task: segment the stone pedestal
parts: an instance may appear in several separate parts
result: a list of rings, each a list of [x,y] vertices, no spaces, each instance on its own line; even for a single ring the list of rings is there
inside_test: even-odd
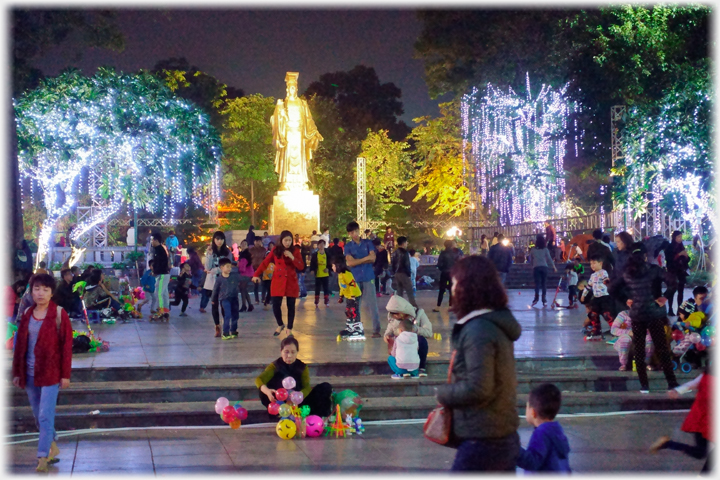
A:
[[[279,235],[282,230],[288,230],[294,234],[298,234],[302,236],[307,236],[311,235],[313,230],[320,231],[319,214],[319,196],[309,190],[307,191],[279,191],[273,198],[273,203],[270,214],[270,230],[272,235]]]

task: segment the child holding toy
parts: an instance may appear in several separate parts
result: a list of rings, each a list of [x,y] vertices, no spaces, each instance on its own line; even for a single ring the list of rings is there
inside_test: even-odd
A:
[[[388,353],[391,354],[394,344],[395,339],[400,335],[400,322],[406,319],[410,320],[413,324],[412,332],[417,333],[419,362],[419,376],[423,377],[427,376],[426,369],[426,363],[428,351],[428,339],[433,336],[432,325],[423,309],[416,310],[407,300],[397,295],[393,295],[388,302],[386,308],[388,312],[388,326],[384,334],[384,340],[388,345]]]
[[[332,399],[332,387],[329,383],[324,382],[312,387],[310,381],[310,375],[308,365],[297,358],[299,350],[299,343],[294,336],[289,336],[281,341],[280,346],[281,356],[267,366],[265,370],[254,380],[258,389],[261,403],[266,407],[276,400],[275,394],[282,386],[283,380],[287,377],[291,377],[296,381],[295,391],[302,392],[303,398],[300,406],[306,405],[310,407],[310,414],[325,418],[331,415]],[[276,419],[277,415],[270,415],[271,419]]]
[[[392,379],[415,378],[419,377],[419,369],[420,359],[418,351],[418,335],[413,332],[413,323],[408,319],[404,319],[399,322],[399,329],[400,333],[393,343],[391,355],[388,358],[388,362],[393,372]]]
[[[340,289],[339,295],[341,299],[347,299],[345,312],[346,316],[346,328],[340,332],[341,339],[350,341],[359,340],[365,340],[364,331],[356,299],[362,295],[362,291],[357,284],[353,275],[346,263],[345,257],[339,257],[333,266],[333,270],[338,274],[338,282]]]

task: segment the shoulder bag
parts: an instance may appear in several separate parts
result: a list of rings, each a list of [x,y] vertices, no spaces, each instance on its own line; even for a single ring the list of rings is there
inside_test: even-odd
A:
[[[452,430],[452,409],[439,405],[429,414],[424,426],[424,436],[429,440],[439,444],[449,446]],[[448,375],[448,383],[451,383],[451,375],[457,350],[454,350],[449,364]]]

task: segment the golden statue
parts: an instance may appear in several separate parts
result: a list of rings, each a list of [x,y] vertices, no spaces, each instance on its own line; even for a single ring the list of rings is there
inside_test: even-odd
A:
[[[299,72],[287,72],[285,79],[287,95],[286,100],[278,99],[274,113],[271,119],[273,134],[273,144],[276,149],[275,170],[279,175],[280,191],[309,191],[307,169],[308,163],[312,158],[312,152],[317,149],[323,138],[318,131],[311,114],[306,101],[297,97]]]

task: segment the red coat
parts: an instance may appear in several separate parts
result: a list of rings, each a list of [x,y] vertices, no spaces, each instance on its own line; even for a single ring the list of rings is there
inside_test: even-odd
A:
[[[690,433],[699,433],[708,441],[713,442],[710,429],[712,421],[710,413],[711,403],[710,397],[712,390],[711,382],[713,378],[706,372],[700,380],[695,400],[687,417],[682,425],[681,430]]]
[[[279,260],[275,255],[275,247],[269,253],[254,273],[254,277],[261,277],[264,271],[270,263],[274,263],[275,267],[271,283],[270,295],[274,297],[285,297],[298,298],[300,292],[297,274],[296,270],[302,270],[305,266],[300,247],[293,245],[292,250],[294,258],[293,262],[283,255]]]
[[[57,305],[51,301],[39,332],[35,350],[34,384],[38,387],[51,386],[59,383],[62,378],[69,379],[71,373],[73,336],[71,323],[65,309],[61,310],[61,322],[59,332],[56,324]],[[23,315],[18,327],[16,345],[13,358],[12,371],[12,376],[20,378],[20,387],[25,389],[26,383],[27,354],[30,318],[35,307],[31,306]]]

